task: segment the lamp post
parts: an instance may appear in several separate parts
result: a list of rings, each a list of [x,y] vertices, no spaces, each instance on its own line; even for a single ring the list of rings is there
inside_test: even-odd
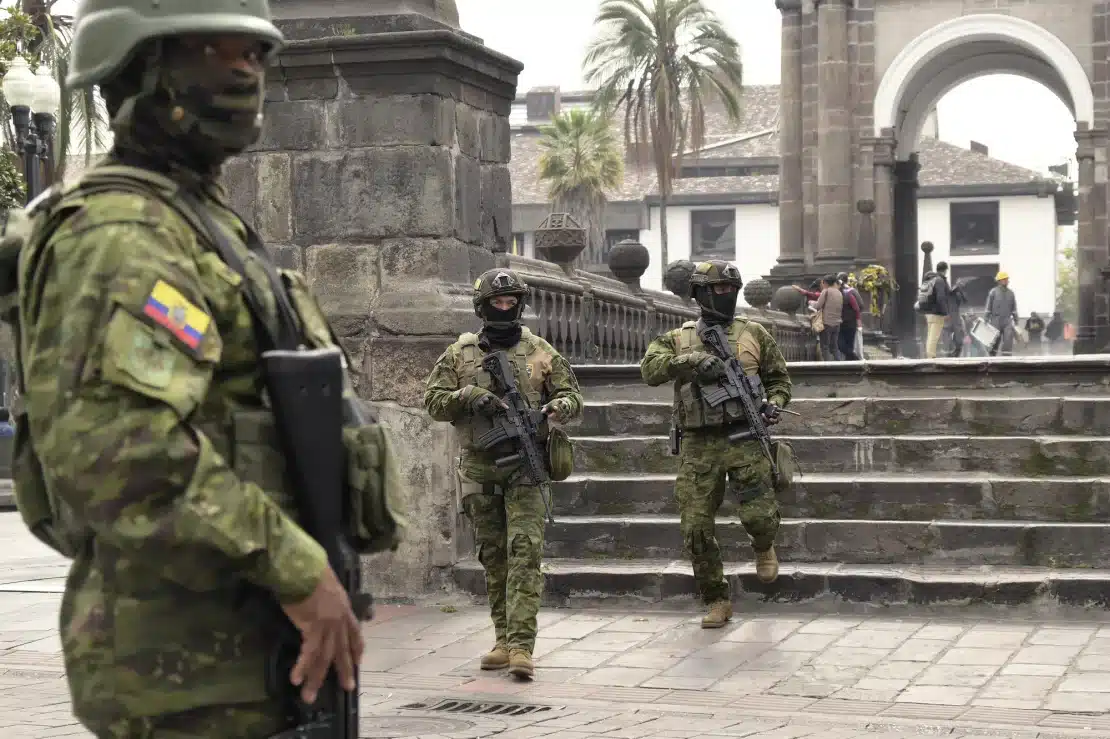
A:
[[[32,72],[27,62],[21,56],[15,56],[1,83],[0,87],[10,107],[16,135],[16,143],[23,153],[27,203],[36,197],[48,183],[43,176],[42,161],[52,162],[53,143],[61,101],[61,91],[47,64],[41,64],[37,74]]]

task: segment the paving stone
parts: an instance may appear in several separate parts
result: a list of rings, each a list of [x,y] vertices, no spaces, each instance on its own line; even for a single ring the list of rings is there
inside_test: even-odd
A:
[[[945,686],[978,687],[985,685],[999,668],[991,666],[941,664],[928,667],[915,681],[916,686]]]
[[[914,685],[901,692],[895,700],[899,703],[906,703],[957,706],[967,705],[975,696],[977,691],[971,687],[957,687],[949,685],[939,686],[927,685]]]
[[[1058,689],[1062,693],[1110,693],[1110,673],[1102,673],[1088,672],[1065,676]]]
[[[924,662],[902,661],[894,661],[897,652],[891,655],[891,660],[882,662],[871,668],[868,674],[869,677],[877,679],[912,680],[922,673],[928,665]]]
[[[1013,662],[1018,663],[1047,664],[1069,664],[1079,652],[1082,647],[1076,646],[1028,646],[1018,651],[1013,658]]]
[[[1096,630],[1092,628],[1074,628],[1068,629],[1040,628],[1030,636],[1027,643],[1031,645],[1066,646],[1083,646],[1092,639]]]
[[[1000,666],[1006,663],[1013,654],[1013,650],[986,648],[953,648],[945,653],[939,660],[938,664],[957,665],[977,665]]]
[[[912,638],[902,643],[891,655],[891,660],[932,662],[950,646],[951,642],[946,640]]]

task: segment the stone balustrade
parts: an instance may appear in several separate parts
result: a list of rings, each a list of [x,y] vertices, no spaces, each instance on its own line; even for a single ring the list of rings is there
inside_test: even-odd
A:
[[[639,282],[649,265],[649,253],[641,244],[627,240],[613,247],[607,260],[614,277],[606,277],[573,268],[573,261],[584,248],[584,230],[567,214],[551,214],[536,231],[536,248],[543,260],[503,254],[501,264],[519,272],[531,288],[528,322],[532,330],[546,339],[573,364],[638,364],[653,338],[698,317],[698,311],[692,301],[680,297],[689,287],[680,278],[667,281],[674,294],[642,289]],[[783,312],[767,309],[772,290],[761,280],[754,280],[745,287],[745,298],[758,308],[741,308],[739,313],[769,329],[789,362],[816,359],[816,341],[808,322]]]

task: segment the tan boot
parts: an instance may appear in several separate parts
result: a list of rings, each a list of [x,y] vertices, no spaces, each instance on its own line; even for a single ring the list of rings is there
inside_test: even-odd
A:
[[[528,679],[532,678],[534,674],[534,665],[532,657],[528,651],[519,648],[515,648],[509,651],[509,672],[516,677]]]
[[[503,669],[509,666],[510,662],[509,650],[505,644],[498,642],[491,651],[482,656],[481,661],[481,670],[496,670]]]
[[[701,627],[705,629],[718,628],[722,628],[732,618],[733,612],[732,604],[728,601],[718,601],[710,606],[709,611],[706,616],[702,618]]]
[[[756,567],[756,572],[758,579],[764,583],[772,583],[777,579],[779,571],[779,563],[773,546],[765,552],[757,552],[755,557]]]

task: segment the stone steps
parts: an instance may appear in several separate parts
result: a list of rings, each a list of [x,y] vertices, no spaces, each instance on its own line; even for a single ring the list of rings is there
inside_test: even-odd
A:
[[[755,600],[785,602],[819,599],[871,603],[884,606],[900,604],[968,606],[979,604],[1046,607],[1057,605],[1102,609],[1110,605],[1110,570],[980,566],[946,567],[883,565],[783,563],[778,580],[771,584],[760,583],[750,562],[726,562],[725,571],[735,601]],[[615,560],[551,559],[544,561],[545,584],[544,599],[548,606],[672,607],[691,604],[696,595],[690,565],[685,560]],[[455,585],[468,592],[484,595],[485,587],[481,565],[470,558],[459,563],[453,570]]]
[[[1110,524],[1007,521],[878,521],[874,520],[784,519],[776,546],[781,560],[789,562],[824,563],[850,561],[855,564],[986,565],[1008,566],[1110,568]],[[684,557],[678,516],[577,516],[558,517],[547,529],[545,555],[556,558],[675,559]],[[716,534],[724,560],[741,561],[752,557],[749,539],[738,518],[718,517]]]
[[[909,398],[876,397],[797,398],[790,405],[800,416],[786,415],[774,432],[791,435],[843,435],[847,433],[1021,436],[1043,434],[1110,435],[1110,397],[1054,397],[1050,396],[961,398],[940,395],[933,397]],[[621,402],[587,402],[581,420],[571,426],[573,433],[583,436],[665,435],[670,431],[671,403],[660,401]]]
[[[971,436],[967,435],[795,436],[780,434],[778,438],[790,441],[795,447],[801,472],[916,472],[927,473],[950,472],[972,472],[1027,476],[1110,476],[1110,436]],[[663,436],[613,436],[575,437],[575,469],[583,473],[614,473],[625,471],[648,473],[675,473],[678,459],[669,455],[668,440]]]
[[[853,473],[812,473],[800,475],[791,491],[779,496],[782,515],[795,518],[903,520],[1024,520],[1034,522],[1110,522],[1110,477],[1013,477],[975,473],[941,474]],[[552,507],[556,516],[636,515],[640,514],[677,515],[673,474],[592,474],[575,476],[552,486]],[[735,515],[736,505],[726,498],[720,515]]]

